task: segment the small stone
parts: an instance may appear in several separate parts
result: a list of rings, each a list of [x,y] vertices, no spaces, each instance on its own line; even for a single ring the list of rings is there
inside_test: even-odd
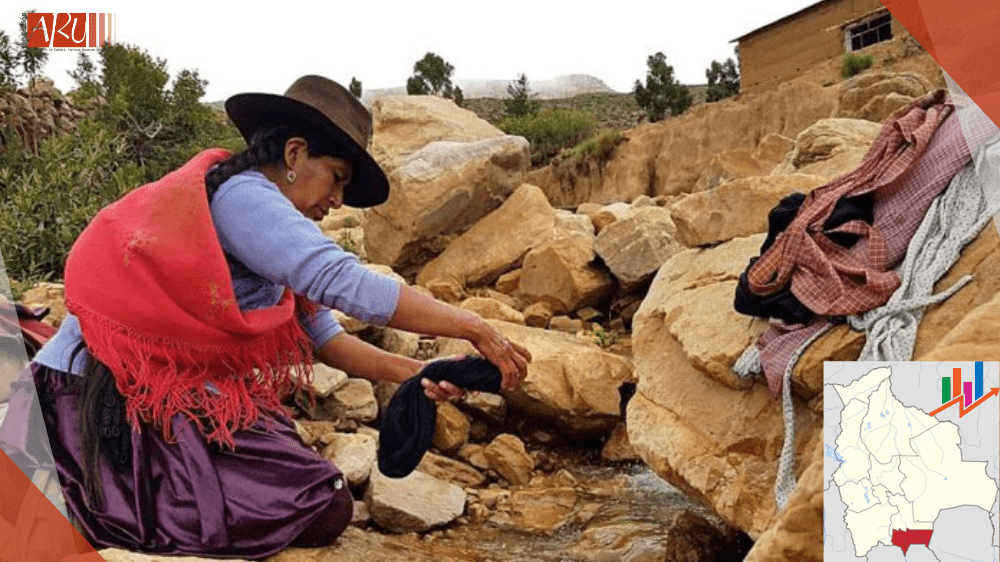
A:
[[[576,311],[575,316],[585,323],[599,322],[604,315],[599,311],[592,307],[585,307]]]
[[[567,316],[555,316],[550,320],[549,327],[550,330],[554,330],[571,333],[575,333],[584,329],[584,323],[579,319],[571,318]]]
[[[455,406],[447,402],[437,404],[437,417],[433,441],[433,445],[438,449],[444,452],[452,452],[457,450],[469,439],[470,423],[467,417]]]
[[[329,400],[329,405],[337,415],[337,419],[349,419],[363,422],[374,421],[378,414],[378,407],[371,382],[367,380],[352,377],[332,394]]]
[[[437,479],[416,470],[405,478],[395,479],[386,477],[376,470],[372,472],[366,496],[372,519],[378,525],[394,533],[403,533],[415,531],[426,531],[452,521],[463,513],[467,495],[460,487]]]
[[[527,453],[523,441],[511,434],[500,434],[490,444],[486,446],[483,452],[491,467],[504,478],[514,484],[527,484],[530,480],[531,472],[534,468],[534,459]]]
[[[542,328],[546,328],[553,315],[552,308],[546,303],[542,302],[538,302],[530,305],[524,310],[525,324],[530,327]]]
[[[367,481],[371,472],[377,461],[377,441],[368,435],[335,433],[330,435],[329,444],[323,451],[323,456],[332,461],[343,473],[351,487],[359,487]]]

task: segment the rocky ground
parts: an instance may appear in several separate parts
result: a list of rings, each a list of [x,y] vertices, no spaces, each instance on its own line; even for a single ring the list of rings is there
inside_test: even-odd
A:
[[[732,310],[737,277],[761,245],[768,210],[788,193],[811,190],[857,166],[879,131],[879,123],[909,101],[943,84],[928,57],[901,40],[880,55],[883,67],[844,82],[810,76],[767,93],[700,106],[675,119],[634,128],[606,160],[529,171],[528,145],[445,99],[389,96],[374,102],[375,134],[372,150],[394,184],[389,202],[370,211],[334,211],[320,224],[323,231],[379,271],[479,314],[535,357],[523,386],[515,392],[469,397],[457,404],[441,404],[433,451],[406,482],[387,480],[374,467],[378,413],[394,389],[319,368],[315,405],[299,399],[301,435],[345,470],[357,500],[356,522],[333,548],[285,551],[272,559],[280,562],[354,560],[527,560],[552,561],[741,560],[797,561],[822,559],[822,361],[855,358],[865,336],[842,325],[814,342],[795,368],[792,384],[796,419],[795,490],[787,508],[779,513],[772,495],[783,437],[781,405],[762,380],[739,378],[732,370],[733,362],[767,325]],[[914,359],[989,360],[997,354],[998,235],[990,223],[938,285],[939,290],[969,272],[975,279],[945,302],[929,308],[918,332]],[[427,338],[341,319],[346,330],[394,352],[424,359],[470,352],[466,342]],[[45,286],[24,294],[27,301],[59,298],[59,286]],[[108,561],[140,559],[128,553],[105,552]]]

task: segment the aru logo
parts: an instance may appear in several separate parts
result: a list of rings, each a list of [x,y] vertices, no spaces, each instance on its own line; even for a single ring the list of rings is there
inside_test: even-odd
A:
[[[97,48],[113,41],[116,20],[112,13],[36,13],[26,13],[26,26],[25,31],[28,47],[37,47],[55,49]]]

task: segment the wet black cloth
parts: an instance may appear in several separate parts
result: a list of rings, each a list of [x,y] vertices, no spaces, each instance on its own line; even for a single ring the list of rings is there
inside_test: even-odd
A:
[[[750,290],[747,277],[750,269],[759,257],[753,257],[739,279],[734,300],[734,309],[743,314],[765,318],[778,318],[790,325],[799,324],[807,324],[815,317],[815,313],[799,301],[788,286],[769,296],[760,296]],[[824,223],[825,234],[831,241],[846,248],[852,247],[860,237],[852,233],[830,232],[832,230],[852,220],[861,220],[871,225],[874,219],[874,191],[857,196],[839,199],[831,215]],[[768,213],[768,233],[760,249],[761,255],[771,247],[778,236],[794,220],[807,195],[800,193],[794,193],[785,197]]]
[[[495,393],[499,391],[502,381],[502,375],[498,368],[484,358],[469,356],[459,359],[445,359],[432,362],[425,366],[420,373],[402,384],[391,399],[380,424],[378,466],[381,473],[391,478],[401,478],[411,474],[432,444],[436,421],[436,404],[425,395],[420,379],[427,378],[435,382],[448,381],[460,388]]]

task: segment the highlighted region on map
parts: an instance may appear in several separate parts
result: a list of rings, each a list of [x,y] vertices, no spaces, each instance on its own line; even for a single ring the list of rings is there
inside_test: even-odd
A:
[[[844,404],[836,419],[830,420],[827,425],[837,424],[834,445],[828,443],[827,458],[835,467],[830,475],[831,493],[837,493],[845,508],[842,517],[855,556],[876,560],[872,554],[886,548],[899,547],[905,555],[912,545],[933,548],[937,520],[944,511],[959,507],[971,509],[977,519],[989,520],[997,508],[998,494],[995,453],[992,462],[963,459],[963,435],[957,423],[930,415],[931,410],[905,404],[898,398],[893,385],[893,366],[879,366],[868,370],[848,384],[828,384]],[[994,537],[984,533],[978,540],[987,548],[996,543]],[[928,396],[939,405],[943,393],[935,386]],[[987,407],[997,409],[996,400]],[[959,413],[956,407],[952,415],[957,418]]]

